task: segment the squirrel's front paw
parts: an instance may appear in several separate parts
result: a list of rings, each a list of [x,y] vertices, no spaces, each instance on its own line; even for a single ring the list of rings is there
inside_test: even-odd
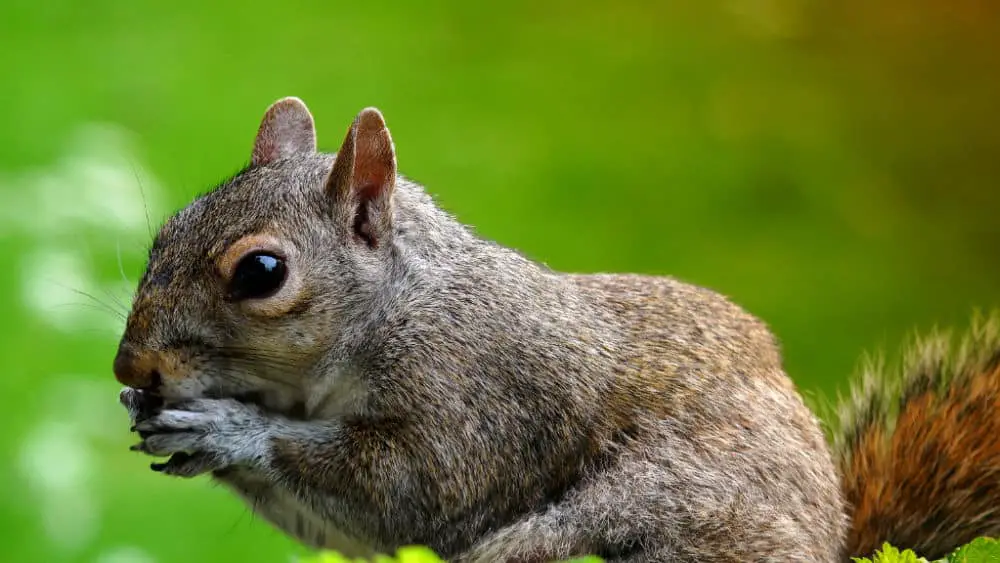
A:
[[[168,406],[159,412],[135,425],[143,441],[131,448],[155,456],[171,456],[167,463],[155,463],[150,466],[153,470],[177,476],[190,477],[236,465],[255,465],[266,459],[268,444],[268,421],[257,408],[231,399],[199,399]]]
[[[147,419],[154,415],[163,405],[163,399],[148,392],[129,387],[124,387],[120,392],[119,397],[119,401],[128,411],[130,422],[133,426],[139,422]]]

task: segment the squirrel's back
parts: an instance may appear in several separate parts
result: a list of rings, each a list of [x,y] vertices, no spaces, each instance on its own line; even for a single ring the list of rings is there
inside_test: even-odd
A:
[[[630,275],[574,275],[569,277],[594,304],[601,318],[623,331],[613,389],[604,410],[618,418],[618,428],[630,429],[634,450],[621,453],[620,464],[658,463],[659,497],[650,499],[638,493],[618,500],[619,504],[639,499],[624,512],[661,523],[665,555],[683,560],[715,561],[744,560],[790,560],[835,561],[839,557],[846,521],[835,466],[817,419],[804,404],[783,369],[777,342],[765,324],[718,293],[666,277]]]
[[[794,559],[834,561],[871,554],[885,542],[911,549],[926,558],[939,558],[979,536],[1000,537],[1000,311],[977,319],[956,345],[948,334],[937,333],[912,343],[895,369],[869,362],[847,399],[838,405],[838,426],[829,430],[833,438],[833,459],[815,418],[783,371],[777,343],[765,324],[713,291],[668,278],[631,275],[576,275],[571,277],[606,315],[626,331],[615,395],[607,410],[635,415],[640,410],[667,421],[676,434],[645,443],[670,448],[671,468],[685,483],[668,494],[684,511],[690,507],[724,515],[726,502],[732,518],[718,520],[718,528],[678,527],[695,533],[677,555],[698,560],[760,560],[782,555]],[[685,459],[685,444],[697,444],[698,457]],[[647,420],[635,427],[656,428],[656,421]],[[747,523],[763,521],[770,525],[759,527]]]

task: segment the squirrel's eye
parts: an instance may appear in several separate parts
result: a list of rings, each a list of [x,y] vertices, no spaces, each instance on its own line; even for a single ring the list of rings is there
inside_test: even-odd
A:
[[[234,270],[229,286],[230,298],[235,301],[246,299],[253,299],[269,297],[278,291],[285,279],[287,271],[284,260],[272,254],[264,252],[254,252],[242,258]]]

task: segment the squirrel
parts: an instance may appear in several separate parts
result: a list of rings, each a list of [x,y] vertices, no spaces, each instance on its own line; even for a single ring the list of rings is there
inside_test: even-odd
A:
[[[236,493],[255,513],[306,546],[364,557],[419,543],[456,562],[543,562],[594,554],[608,561],[839,561],[870,553],[885,540],[935,558],[980,535],[1000,535],[1000,334],[998,319],[980,320],[957,355],[938,339],[922,346],[895,376],[871,370],[840,408],[839,422],[826,430],[785,372],[777,339],[764,323],[719,293],[665,276],[560,273],[480,236],[438,206],[422,186],[398,174],[395,148],[381,111],[367,107],[356,116],[336,154],[317,150],[314,119],[303,101],[289,96],[269,106],[259,127],[248,166],[166,220],[153,241],[112,366],[139,442],[131,449],[163,459],[151,469],[179,477],[210,476]]]

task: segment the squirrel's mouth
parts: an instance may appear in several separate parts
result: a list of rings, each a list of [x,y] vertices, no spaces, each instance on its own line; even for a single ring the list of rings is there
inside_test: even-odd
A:
[[[159,393],[146,389],[130,387],[131,393],[122,392],[119,401],[133,412],[135,412],[138,418],[143,419],[154,415],[164,407],[165,402],[163,397]]]
[[[163,408],[165,401],[163,397],[159,393],[152,391],[147,391],[143,393],[146,407],[152,410],[159,410]]]
[[[163,386],[163,381],[161,373],[157,370],[153,370],[150,375],[150,380],[149,384],[141,387],[130,386],[128,387],[136,392],[134,398],[141,401],[141,407],[145,410],[155,410],[161,408],[164,404],[164,398],[162,394]]]

